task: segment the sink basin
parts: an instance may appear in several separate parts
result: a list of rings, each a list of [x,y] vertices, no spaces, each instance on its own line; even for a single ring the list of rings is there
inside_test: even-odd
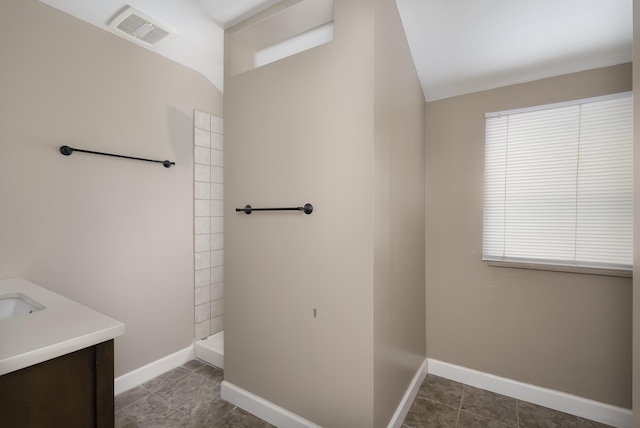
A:
[[[18,292],[0,293],[0,320],[30,314],[45,309],[45,306],[31,299],[25,295]]]

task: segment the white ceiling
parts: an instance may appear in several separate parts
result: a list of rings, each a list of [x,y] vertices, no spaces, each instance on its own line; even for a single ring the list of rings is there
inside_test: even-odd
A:
[[[398,5],[426,99],[431,100],[564,74],[623,63],[631,61],[632,43],[632,0],[397,0]]]
[[[426,99],[431,100],[553,76],[631,61],[632,27],[632,0],[396,0]],[[106,30],[111,19],[129,5],[178,31],[175,37],[157,48],[156,52],[203,74],[219,89],[223,89],[224,29],[279,1],[272,0],[39,0],[49,5]]]

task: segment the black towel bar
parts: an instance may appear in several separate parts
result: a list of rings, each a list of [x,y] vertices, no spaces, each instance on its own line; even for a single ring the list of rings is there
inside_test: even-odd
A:
[[[166,160],[162,161],[160,160],[154,160],[142,158],[127,156],[94,151],[84,150],[80,149],[72,148],[68,146],[60,146],[60,153],[66,156],[71,155],[74,151],[86,153],[102,155],[121,158],[137,160],[158,163],[162,163],[165,168],[169,168],[176,163]]]
[[[312,204],[308,203],[301,207],[296,207],[274,208],[254,208],[250,206],[252,205],[247,205],[243,208],[236,208],[235,211],[238,212],[244,212],[247,214],[251,214],[252,211],[302,211],[306,214],[310,214],[313,212],[313,208]]]

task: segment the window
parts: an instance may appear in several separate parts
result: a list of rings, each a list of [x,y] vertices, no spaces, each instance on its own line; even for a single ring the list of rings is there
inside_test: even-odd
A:
[[[632,98],[630,92],[566,103],[486,114],[484,200],[483,261],[530,265],[565,266],[575,268],[631,271],[633,255],[633,163]]]
[[[229,69],[231,76],[240,74],[330,42],[334,39],[334,0],[298,1],[291,2],[276,2],[272,7],[229,28],[226,36],[229,40]]]

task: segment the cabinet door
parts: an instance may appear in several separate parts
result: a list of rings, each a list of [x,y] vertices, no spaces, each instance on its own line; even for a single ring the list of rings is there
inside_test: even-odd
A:
[[[2,426],[21,428],[61,428],[83,428],[113,425],[113,340],[99,345],[83,349],[0,377],[0,414],[2,418]],[[100,366],[107,366],[106,373]]]

